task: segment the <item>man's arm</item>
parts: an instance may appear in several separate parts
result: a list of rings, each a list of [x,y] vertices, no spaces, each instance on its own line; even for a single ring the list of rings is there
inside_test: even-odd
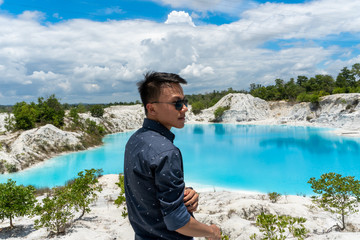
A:
[[[210,240],[220,240],[221,238],[221,232],[219,228],[215,225],[211,225],[211,226],[198,222],[197,220],[192,217],[190,217],[190,219],[188,223],[184,226],[175,231],[183,235],[195,237],[206,237]]]

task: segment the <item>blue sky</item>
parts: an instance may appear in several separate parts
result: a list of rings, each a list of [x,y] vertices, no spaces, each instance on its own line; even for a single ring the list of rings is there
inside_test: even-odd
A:
[[[272,84],[277,77],[287,81],[300,75],[311,77],[317,74],[329,74],[335,77],[342,68],[360,62],[360,2],[351,0],[270,1],[220,0],[100,0],[65,0],[61,1],[49,0],[0,0],[0,105],[11,104],[21,101],[37,101],[37,97],[45,97],[55,94],[62,102],[73,103],[102,103],[124,101],[131,101],[139,99],[135,83],[148,71],[163,71],[176,73],[187,79],[189,84],[183,88],[187,94],[202,93],[214,90],[223,90],[231,87],[238,90],[247,89],[251,83]]]

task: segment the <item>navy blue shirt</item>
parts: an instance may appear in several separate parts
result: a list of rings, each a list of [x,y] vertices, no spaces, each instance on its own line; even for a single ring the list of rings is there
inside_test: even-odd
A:
[[[155,121],[146,118],[142,127],[131,136],[125,148],[124,171],[125,193],[129,219],[135,233],[135,240],[150,240],[154,239],[169,240],[186,240],[194,238],[179,234],[175,231],[185,225],[190,219],[190,214],[187,210],[183,202],[185,186],[183,174],[183,163],[180,151],[173,143],[175,135],[161,124]]]

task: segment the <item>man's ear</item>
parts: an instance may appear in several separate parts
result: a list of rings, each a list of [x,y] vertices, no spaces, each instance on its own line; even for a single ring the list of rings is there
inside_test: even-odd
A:
[[[147,114],[150,116],[155,116],[156,114],[155,106],[151,103],[147,103],[146,108],[147,110]]]

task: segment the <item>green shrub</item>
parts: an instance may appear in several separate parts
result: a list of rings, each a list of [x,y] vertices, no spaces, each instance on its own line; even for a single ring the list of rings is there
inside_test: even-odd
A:
[[[23,101],[24,102],[16,103],[13,108],[13,112],[15,119],[16,123],[15,125],[17,129],[21,129],[26,130],[31,129],[35,127],[35,123],[37,119],[38,111],[37,113],[36,107],[34,103],[28,104]]]
[[[38,215],[41,217],[35,220],[34,224],[37,229],[44,227],[49,231],[58,234],[65,232],[66,228],[70,226],[75,213],[80,211],[80,215],[79,220],[86,212],[90,212],[89,205],[95,201],[96,201],[97,197],[96,191],[102,191],[102,187],[98,183],[98,177],[102,172],[101,168],[97,170],[93,169],[85,170],[85,175],[83,171],[78,173],[78,177],[68,183],[65,187],[53,188],[42,201],[42,204],[37,205],[34,210],[34,214]]]
[[[99,105],[92,105],[90,108],[90,112],[92,117],[102,117],[104,113],[104,110],[103,106]]]
[[[115,201],[114,203],[119,207],[123,205],[122,217],[125,218],[126,218],[128,214],[127,211],[126,205],[125,190],[124,180],[124,176],[123,174],[119,174],[119,182],[116,183],[117,187],[118,185],[120,189],[120,193],[118,197]]]
[[[225,111],[230,109],[230,106],[225,106],[223,107],[218,107],[214,112],[215,119],[219,119],[223,115]]]
[[[13,173],[18,171],[18,170],[15,164],[5,163],[5,167],[8,173]]]
[[[5,117],[4,121],[5,119],[5,129],[9,132],[11,132],[15,130],[16,128],[16,121],[15,117],[10,115],[10,114],[9,112],[7,117]]]
[[[41,217],[33,222],[36,229],[45,227],[49,232],[59,234],[65,232],[67,226],[69,226],[70,221],[73,217],[72,209],[73,205],[72,201],[68,201],[71,199],[70,188],[53,188],[50,194],[49,194],[42,200],[42,204],[37,204],[33,212]]]
[[[37,201],[34,194],[35,190],[34,186],[27,186],[27,187],[20,185],[21,186],[16,185],[16,182],[11,179],[7,179],[7,183],[0,183],[0,219],[3,220],[7,217],[10,221],[10,227],[13,228],[13,218],[15,217],[31,215],[31,213],[36,202]]]
[[[96,122],[89,119],[86,119],[85,122],[86,128],[86,132],[91,135],[96,135],[103,136],[106,132],[105,128],[101,125],[97,125]]]
[[[267,214],[262,213],[256,217],[256,225],[263,234],[262,236],[258,236],[254,233],[249,239],[255,240],[259,239],[264,240],[283,240],[287,238],[291,234],[293,238],[295,238],[299,240],[303,240],[309,231],[304,227],[303,223],[305,223],[307,219],[300,217],[294,217],[283,215],[277,216],[279,215]]]
[[[48,124],[52,124],[57,127],[59,127],[63,126],[65,113],[64,108],[57,98],[56,98],[54,94],[44,100],[44,98],[42,97],[38,98],[37,111],[38,111],[37,118],[37,123],[38,121],[41,125]]]
[[[201,113],[202,110],[205,109],[205,106],[203,102],[197,101],[199,102],[195,102],[190,106],[192,107],[192,111],[195,115]]]
[[[355,180],[354,177],[350,176],[342,177],[342,175],[330,172],[322,175],[319,179],[311,178],[308,182],[315,193],[321,196],[313,196],[313,202],[325,210],[338,215],[338,219],[340,224],[336,224],[335,227],[339,230],[343,230],[346,228],[345,217],[351,214],[358,212],[357,206],[360,200],[360,184],[359,180]]]
[[[98,178],[102,173],[101,169],[96,170],[94,169],[89,170],[85,170],[85,175],[83,171],[78,173],[78,177],[70,184],[67,186],[70,188],[71,200],[73,204],[76,211],[81,211],[81,215],[80,215],[79,219],[86,213],[90,212],[89,205],[97,200],[97,196],[96,192],[102,192],[102,186],[98,182]]]
[[[74,123],[79,123],[80,118],[78,109],[76,108],[71,108],[69,112],[69,117],[71,118]]]
[[[270,200],[272,203],[276,203],[281,197],[281,194],[280,194],[276,192],[270,192],[272,193],[268,193],[268,196]]]
[[[3,159],[1,159],[0,162],[0,173],[3,174],[4,173],[6,168],[5,169],[5,165],[6,161]]]

